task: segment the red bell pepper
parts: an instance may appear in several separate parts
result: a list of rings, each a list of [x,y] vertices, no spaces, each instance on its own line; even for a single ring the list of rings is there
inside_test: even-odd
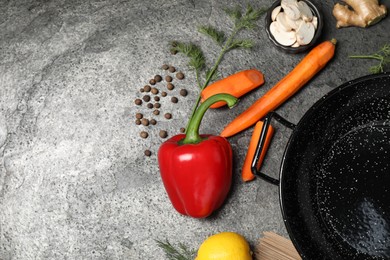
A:
[[[232,149],[228,141],[224,137],[209,135],[199,135],[199,127],[204,114],[209,107],[216,102],[221,101],[225,101],[230,108],[236,104],[237,99],[229,94],[218,94],[209,98],[199,106],[194,115],[190,121],[186,134],[180,134],[173,137],[162,144],[158,152],[158,158],[161,177],[167,193],[174,207],[179,213],[196,218],[203,218],[208,216],[222,205],[230,189],[232,180]]]

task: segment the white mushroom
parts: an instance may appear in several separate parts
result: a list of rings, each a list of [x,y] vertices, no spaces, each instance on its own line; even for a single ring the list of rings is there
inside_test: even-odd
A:
[[[306,45],[310,43],[314,36],[315,30],[314,26],[312,23],[308,23],[304,22],[305,23],[301,23],[300,27],[298,28],[296,32],[296,36],[297,42],[301,45]]]
[[[294,31],[286,32],[279,28],[279,26],[278,22],[272,22],[270,25],[270,31],[271,33],[274,37],[276,41],[282,45],[286,46],[290,46],[296,42],[296,34]]]
[[[313,16],[313,14],[311,10],[308,5],[304,2],[302,1],[297,2],[298,8],[304,21],[309,22],[312,20]]]
[[[290,27],[294,30],[297,30],[299,27],[301,22],[302,24],[303,20],[302,19],[294,20],[290,19],[286,14],[285,18],[286,16],[286,21],[289,27]]]
[[[315,29],[317,29],[318,25],[318,18],[315,16],[314,15],[312,20],[313,21],[311,21]]]
[[[281,2],[281,6],[288,17],[292,20],[297,20],[299,19],[301,15],[299,10],[298,8],[297,1],[295,0],[282,0]]]
[[[290,46],[296,48],[300,46],[301,45],[297,42],[296,42],[292,45]]]
[[[286,18],[286,14],[284,12],[280,12],[276,17],[276,22],[278,23],[278,27],[282,30],[288,32],[292,30],[292,27],[290,26],[289,25]]]
[[[274,21],[276,20],[276,16],[280,13],[281,9],[281,6],[278,6],[272,11],[271,16],[271,20]]]
[[[283,5],[297,5],[297,0],[281,0],[281,4],[283,8]]]

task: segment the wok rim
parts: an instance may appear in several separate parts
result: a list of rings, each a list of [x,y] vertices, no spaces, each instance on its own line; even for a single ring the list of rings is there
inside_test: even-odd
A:
[[[302,259],[307,259],[306,252],[302,249],[300,244],[298,240],[295,236],[298,232],[294,232],[293,228],[290,226],[287,215],[283,196],[284,182],[285,162],[291,147],[292,142],[296,137],[301,130],[301,125],[320,107],[328,100],[334,96],[339,94],[344,89],[352,87],[357,84],[365,81],[375,79],[377,78],[390,77],[390,72],[383,72],[383,73],[367,75],[343,83],[326,94],[314,103],[305,113],[296,125],[291,134],[287,143],[282,157],[282,161],[280,166],[279,177],[279,202],[281,210],[283,221],[289,236],[294,246],[298,252]]]

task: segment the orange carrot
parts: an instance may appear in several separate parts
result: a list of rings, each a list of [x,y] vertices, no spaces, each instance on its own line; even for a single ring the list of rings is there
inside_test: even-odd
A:
[[[220,135],[224,137],[229,137],[249,127],[258,121],[271,111],[274,110],[294,94],[312,78],[317,73],[331,60],[334,55],[336,40],[332,39],[331,41],[326,41],[318,45],[310,51],[298,65],[287,75],[281,80],[264,95],[260,98],[245,111],[227,125]]]
[[[212,96],[216,94],[222,93],[226,93],[232,95],[237,98],[240,97],[264,83],[264,78],[263,74],[259,71],[255,69],[248,70],[244,70],[217,81],[203,89],[201,93],[201,102]],[[211,108],[217,108],[226,105],[226,102],[220,101],[212,105]]]
[[[262,121],[258,121],[255,126],[250,141],[245,159],[242,170],[242,180],[245,182],[253,180],[255,177],[251,170],[251,166],[256,149],[260,138],[261,132],[263,126],[263,122]],[[268,130],[264,143],[264,147],[260,155],[260,157],[257,164],[257,169],[260,169],[261,166],[273,135],[274,131],[273,127],[270,124]]]

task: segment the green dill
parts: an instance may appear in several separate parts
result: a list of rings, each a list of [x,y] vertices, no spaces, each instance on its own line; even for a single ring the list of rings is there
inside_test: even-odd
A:
[[[381,73],[385,71],[386,66],[390,64],[390,43],[386,43],[380,50],[373,54],[369,55],[353,55],[349,56],[350,58],[359,59],[373,59],[379,61],[379,63],[370,67],[369,72],[373,74]]]
[[[156,241],[159,247],[163,249],[168,260],[191,260],[195,259],[196,254],[195,250],[188,249],[188,247],[182,243],[179,243],[176,247],[173,245],[167,240],[165,240],[165,242],[157,240],[158,241]]]
[[[211,26],[202,26],[200,27],[199,27],[198,31],[203,34],[210,37],[212,39],[220,46],[222,47],[226,39],[225,34],[224,32],[218,30]]]
[[[224,9],[225,13],[230,17],[233,23],[233,27],[229,35],[211,26],[200,26],[198,30],[200,33],[205,35],[214,41],[221,49],[219,54],[213,66],[209,68],[206,65],[205,57],[200,47],[192,43],[175,42],[171,43],[171,51],[175,52],[182,53],[189,58],[189,66],[195,70],[196,78],[197,83],[201,91],[209,85],[213,81],[217,79],[219,74],[218,69],[219,65],[223,59],[224,55],[234,49],[252,49],[255,43],[249,39],[241,39],[236,37],[242,30],[249,29],[254,29],[259,18],[266,12],[267,8],[255,9],[250,5],[248,5],[245,12],[242,12],[240,7],[236,7],[231,9]],[[199,94],[188,123],[190,122],[199,104],[201,98]],[[200,78],[203,71],[204,73],[204,78]]]
[[[254,42],[252,40],[248,39],[237,39],[233,41],[229,47],[229,50],[235,49],[239,48],[248,49],[252,48],[254,46]]]

